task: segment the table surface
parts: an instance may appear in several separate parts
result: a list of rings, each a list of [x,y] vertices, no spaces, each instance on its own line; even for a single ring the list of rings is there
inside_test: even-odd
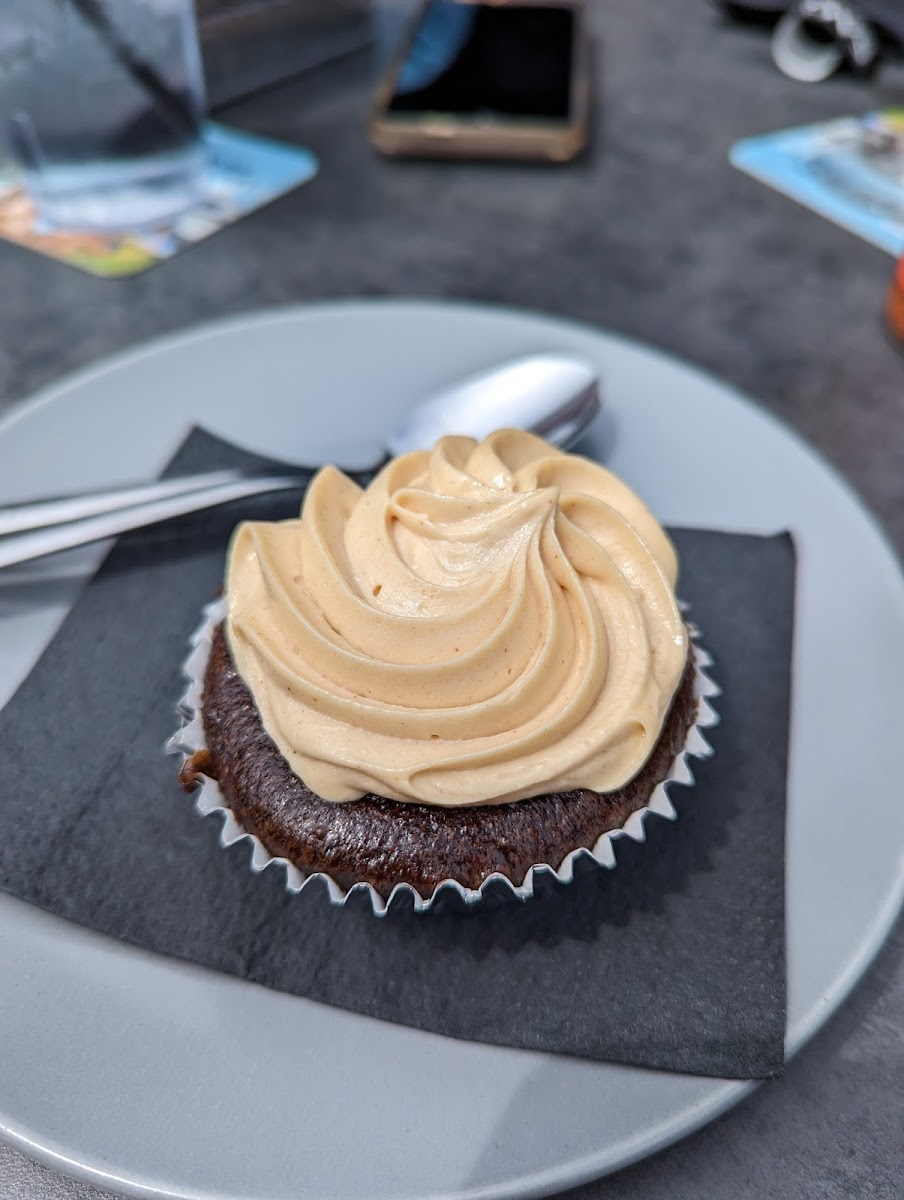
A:
[[[0,242],[0,413],[58,376],[141,340],[221,315],[297,301],[365,295],[403,295],[492,301],[567,316],[645,340],[720,375],[782,417],[839,469],[876,513],[900,555],[904,546],[904,354],[883,334],[882,307],[892,259],[731,169],[726,158],[731,142],[744,136],[904,101],[904,69],[888,66],[871,85],[842,77],[814,87],[787,82],[772,66],[765,32],[727,23],[704,1],[673,6],[651,0],[607,0],[591,6],[598,57],[594,151],[579,163],[564,167],[391,163],[372,155],[362,132],[379,59],[398,28],[398,7],[379,6],[377,47],[220,113],[236,127],[307,145],[322,159],[318,180],[145,275],[125,280],[99,280]],[[904,1137],[904,925],[900,923],[850,1000],[789,1066],[784,1079],[764,1086],[722,1119],[649,1160],[568,1194],[569,1200],[846,1199],[900,1200]],[[0,1195],[18,1200],[105,1200],[108,1194],[57,1175],[0,1145]]]

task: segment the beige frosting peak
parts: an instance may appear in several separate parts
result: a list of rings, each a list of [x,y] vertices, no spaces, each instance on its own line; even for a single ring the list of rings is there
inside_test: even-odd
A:
[[[258,705],[265,727],[296,774],[328,801],[349,801],[370,792],[401,801],[457,806],[514,801],[554,791],[587,788],[606,793],[624,784],[643,766],[657,739],[686,662],[686,632],[675,601],[676,555],[663,530],[631,490],[605,469],[519,430],[500,430],[479,443],[468,437],[445,436],[431,452],[410,453],[387,464],[365,491],[333,467],[321,469],[308,490],[299,519],[243,523],[236,532],[229,555],[227,636],[235,664]]]

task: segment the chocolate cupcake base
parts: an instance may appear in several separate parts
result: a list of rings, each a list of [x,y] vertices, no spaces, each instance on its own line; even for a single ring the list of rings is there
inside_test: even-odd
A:
[[[320,873],[333,881],[333,896],[366,883],[384,902],[398,885],[407,885],[428,901],[438,887],[451,881],[474,894],[490,876],[502,875],[518,894],[531,869],[543,863],[556,872],[574,851],[594,849],[604,835],[621,829],[634,813],[643,810],[660,784],[683,773],[673,771],[683,749],[708,754],[706,742],[693,727],[700,717],[698,694],[693,651],[658,742],[643,769],[624,787],[606,795],[584,790],[549,794],[513,804],[452,808],[397,802],[372,795],[340,805],[318,797],[293,773],[264,728],[253,698],[234,668],[215,606],[207,618],[211,632],[199,634],[198,651],[210,650],[203,672],[202,726],[195,726],[193,739],[177,735],[173,748],[188,750],[204,742],[185,762],[180,777],[187,791],[208,779],[215,780],[223,801],[245,833],[254,835],[268,854],[292,863],[303,880]]]

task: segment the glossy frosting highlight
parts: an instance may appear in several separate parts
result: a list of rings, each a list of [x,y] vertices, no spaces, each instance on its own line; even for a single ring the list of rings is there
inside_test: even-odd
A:
[[[365,491],[332,466],[320,471],[308,489],[300,518],[277,523],[247,522],[237,529],[228,557],[226,634],[237,669],[253,694],[268,732],[294,771],[320,796],[341,803],[371,793],[402,801],[452,806],[510,802],[578,787],[608,792],[626,783],[643,765],[657,740],[687,659],[686,631],[674,597],[677,560],[667,536],[636,495],[611,473],[589,460],[566,454],[522,430],[500,430],[479,443],[464,437],[444,437],[432,451],[407,454],[386,465]]]

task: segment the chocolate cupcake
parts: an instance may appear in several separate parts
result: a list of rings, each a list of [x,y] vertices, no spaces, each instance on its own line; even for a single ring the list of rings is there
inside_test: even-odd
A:
[[[181,774],[186,788],[206,783],[205,808],[223,805],[233,814],[233,832],[256,839],[259,862],[271,855],[291,863],[290,884],[326,875],[335,899],[359,884],[372,890],[377,912],[396,888],[412,889],[423,908],[440,886],[455,886],[468,900],[478,897],[487,879],[501,877],[520,895],[529,895],[533,871],[542,864],[567,879],[575,853],[588,852],[611,866],[610,838],[650,807],[669,813],[662,786],[671,778],[688,777],[683,754],[707,749],[695,727],[707,713],[704,678],[674,594],[677,560],[667,536],[633,492],[604,468],[517,430],[501,430],[479,443],[464,437],[444,437],[432,451],[406,455],[388,464],[365,490],[329,466],[313,480],[298,520],[240,525],[230,548],[224,609],[210,612],[191,665],[201,713],[176,744],[190,755]]]

